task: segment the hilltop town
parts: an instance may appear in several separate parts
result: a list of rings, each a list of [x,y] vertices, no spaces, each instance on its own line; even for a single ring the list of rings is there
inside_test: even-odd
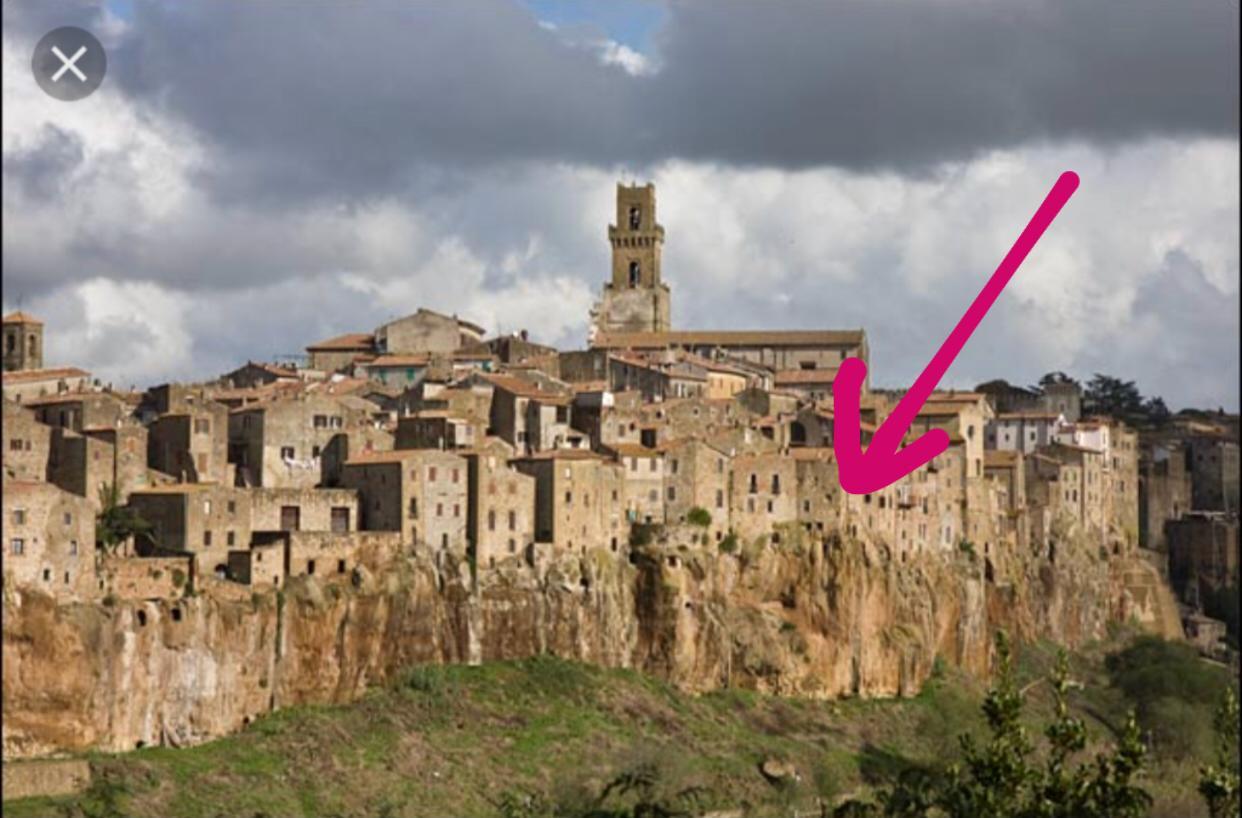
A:
[[[235,619],[277,623],[247,644],[250,659],[275,638],[271,668],[318,638],[266,612],[262,598],[392,594],[403,564],[428,573],[415,598],[461,596],[419,617],[369,610],[381,642],[335,648],[365,668],[320,697],[342,698],[392,663],[415,654],[448,661],[566,650],[607,663],[644,666],[702,688],[744,678],[750,686],[834,693],[894,693],[915,690],[937,652],[952,642],[961,665],[987,664],[983,616],[1018,618],[1029,635],[1086,639],[1109,621],[1132,618],[1165,635],[1186,635],[1215,658],[1230,656],[1224,597],[1238,586],[1238,416],[1182,413],[1148,429],[1089,411],[1080,383],[1059,377],[1027,389],[1000,380],[931,395],[911,430],[944,429],[952,446],[929,464],[882,491],[858,497],[841,491],[833,451],[833,379],[847,356],[872,364],[865,330],[674,330],[653,186],[617,186],[611,263],[584,350],[557,350],[520,333],[494,336],[468,319],[424,309],[376,327],[308,343],[301,364],[249,361],[209,382],[158,384],[138,393],[114,390],[70,361],[44,365],[44,323],[23,311],[3,317],[3,554],[6,657],[54,672],[56,657],[36,633],[66,633],[73,610],[105,611],[112,633],[164,629],[157,651],[185,654],[176,624],[231,604]],[[319,695],[282,689],[266,667],[245,669],[247,691],[210,718],[173,700],[177,689],[204,694],[201,658],[174,683],[154,660],[146,666],[104,638],[78,636],[73,644],[111,656],[105,678],[121,672],[153,702],[126,727],[86,728],[66,739],[5,671],[5,755],[34,755],[67,747],[176,743],[226,731],[265,708]],[[785,669],[785,655],[748,668],[742,651],[702,647],[721,632],[719,605],[735,605],[809,635],[814,673]],[[902,395],[867,384],[863,394],[863,444]],[[224,625],[205,625],[188,641],[223,665]],[[882,646],[835,634],[836,621],[880,622]],[[819,584],[804,586],[789,563],[748,584],[745,572],[797,557]],[[547,601],[552,586],[582,599],[573,610]],[[1098,599],[1064,590],[1099,576]],[[89,708],[101,697],[98,680],[79,684]],[[313,650],[284,679],[314,674]],[[867,650],[905,658],[881,672]],[[918,651],[902,646],[903,628],[918,630]],[[917,568],[923,578],[913,593],[900,583]],[[543,589],[537,607],[520,589]]]

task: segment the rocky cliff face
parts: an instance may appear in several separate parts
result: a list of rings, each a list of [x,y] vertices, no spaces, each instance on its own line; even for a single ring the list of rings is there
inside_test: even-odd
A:
[[[1171,599],[1145,562],[1069,548],[1058,558],[947,553],[896,562],[881,549],[853,542],[806,546],[796,542],[730,554],[654,546],[627,563],[601,552],[557,563],[541,573],[515,568],[482,573],[475,583],[464,565],[440,570],[420,561],[403,562],[381,576],[355,576],[353,583],[323,585],[309,576],[291,581],[283,591],[246,595],[204,592],[176,601],[59,606],[36,592],[8,591],[4,603],[3,748],[7,759],[95,748],[116,751],[157,744],[180,746],[227,734],[270,709],[302,703],[346,702],[410,664],[491,661],[546,653],[603,665],[633,667],[697,692],[729,685],[804,696],[881,696],[913,694],[926,679],[937,656],[980,675],[988,671],[992,630],[1004,626],[1021,639],[1046,637],[1069,645],[1102,635],[1109,621],[1135,617],[1168,627]]]

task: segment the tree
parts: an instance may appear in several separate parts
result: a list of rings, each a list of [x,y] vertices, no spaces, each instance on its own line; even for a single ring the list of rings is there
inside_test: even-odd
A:
[[[1121,419],[1132,418],[1143,414],[1144,405],[1142,396],[1134,381],[1126,381],[1107,375],[1096,373],[1088,383],[1083,394],[1084,410],[1087,414],[1099,414]]]
[[[100,486],[99,497],[102,510],[96,520],[96,547],[108,553],[114,553],[118,547],[128,539],[149,536],[153,528],[135,509],[119,504],[119,492],[115,483]]]
[[[1240,807],[1239,760],[1239,707],[1235,691],[1230,687],[1226,692],[1217,711],[1214,723],[1217,743],[1217,755],[1214,763],[1203,768],[1198,789],[1208,805],[1211,818],[1221,818],[1238,815]]]
[[[964,759],[938,774],[919,771],[901,775],[891,788],[879,792],[877,805],[853,801],[839,809],[837,815],[880,816],[887,818],[924,818],[931,815],[964,818],[987,815],[996,818],[1137,818],[1145,813],[1152,800],[1136,782],[1146,752],[1135,717],[1131,714],[1115,747],[1088,763],[1076,764],[1074,758],[1086,748],[1088,739],[1085,723],[1069,714],[1068,694],[1076,684],[1070,679],[1068,657],[1062,652],[1048,681],[1055,695],[1055,720],[1043,731],[1048,745],[1041,758],[1022,723],[1023,693],[1016,685],[1008,641],[1003,632],[996,636],[997,675],[982,708],[988,726],[989,739],[980,745],[965,734],[959,739]]]

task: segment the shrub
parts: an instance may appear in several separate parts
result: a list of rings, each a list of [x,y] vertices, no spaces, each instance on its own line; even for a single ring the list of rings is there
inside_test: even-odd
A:
[[[718,546],[721,553],[732,554],[736,552],[737,548],[737,537],[731,530],[721,541]]]
[[[686,516],[686,521],[691,524],[702,527],[706,527],[710,526],[712,519],[711,514],[705,509],[697,506],[689,510]]]
[[[968,555],[972,560],[976,558],[976,553],[974,544],[969,540],[964,538],[959,541],[958,546],[960,551]]]
[[[186,574],[180,569],[172,569],[171,578],[174,587],[181,587],[186,582]]]

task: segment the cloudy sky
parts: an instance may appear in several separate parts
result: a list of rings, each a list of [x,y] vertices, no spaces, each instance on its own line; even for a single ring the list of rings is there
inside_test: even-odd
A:
[[[217,375],[248,359],[271,360],[332,334],[365,330],[422,306],[467,316],[495,332],[528,328],[535,338],[571,348],[585,343],[587,313],[608,271],[607,229],[617,180],[655,181],[667,237],[664,268],[678,328],[866,328],[877,385],[911,382],[995,266],[1060,172],[1075,169],[1083,184],[981,327],[946,380],[963,387],[994,376],[1028,384],[1048,370],[1123,375],[1174,406],[1239,406],[1239,5],[1232,0],[1031,0],[823,0],[819,2],[470,0],[463,2],[4,1],[3,10],[3,304],[45,318],[49,363],[83,365],[122,386]],[[105,42],[110,63],[104,86],[87,100],[64,104],[42,94],[29,72],[31,50],[41,34],[63,23],[84,26]]]

